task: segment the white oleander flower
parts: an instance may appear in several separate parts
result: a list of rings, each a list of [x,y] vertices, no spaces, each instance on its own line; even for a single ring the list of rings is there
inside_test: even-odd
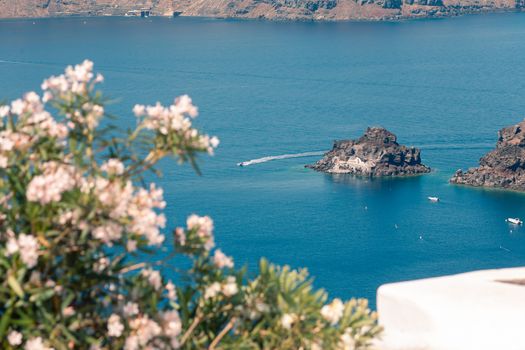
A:
[[[21,333],[13,330],[11,331],[10,331],[7,337],[8,343],[12,346],[17,346],[22,344],[23,337]]]
[[[138,304],[131,302],[127,302],[123,308],[123,312],[124,316],[128,317],[137,315],[139,312]]]
[[[181,246],[185,246],[186,242],[186,234],[183,228],[179,227],[175,229],[175,238],[177,243]]]
[[[32,338],[26,342],[25,347],[24,345],[24,350],[53,350],[53,348],[46,346],[43,341],[41,337],[35,337],[37,338]]]
[[[351,330],[350,328],[345,331],[345,333],[341,335],[340,340],[340,349],[343,350],[355,350],[355,341],[351,334]]]
[[[100,83],[104,82],[105,79],[103,75],[99,73],[98,72],[94,81],[96,83]]]
[[[137,105],[139,104],[135,105],[133,109],[133,113],[138,117],[141,117],[145,115],[146,107],[143,105]]]
[[[2,105],[1,107],[0,105],[0,118],[3,118],[10,114],[10,107],[6,105]]]
[[[154,245],[158,246],[163,243],[165,238],[163,234],[161,234],[160,229],[165,227],[166,221],[164,214],[158,214],[154,209],[163,209],[166,204],[163,198],[163,189],[155,187],[155,184],[151,184],[149,191],[145,189],[139,189],[131,198],[127,206],[127,213],[131,218],[131,222],[127,225],[128,231],[144,236],[147,240],[149,245]]]
[[[32,268],[37,264],[38,256],[38,251],[40,246],[36,238],[30,235],[20,234],[18,238],[18,244],[21,260],[26,264],[28,268]]]
[[[10,152],[15,146],[15,142],[13,137],[13,133],[9,131],[4,131],[0,132],[0,150],[3,152]]]
[[[75,66],[68,66],[65,70],[64,74],[57,76],[53,76],[47,79],[42,83],[41,87],[44,92],[46,102],[56,98],[66,101],[72,101],[75,95],[85,95],[92,89],[94,84],[103,82],[103,76],[99,74],[95,77],[93,73],[93,62],[86,60],[83,62]]]
[[[74,315],[75,313],[75,309],[71,306],[69,306],[63,309],[63,314],[65,317],[69,317]]]
[[[280,321],[281,321],[281,326],[285,329],[291,329],[292,325],[296,322],[297,318],[298,317],[294,314],[285,313],[287,314],[283,314]]]
[[[8,164],[8,158],[2,155],[0,155],[0,168],[4,168],[3,169],[7,168]]]
[[[124,330],[124,326],[122,325],[120,316],[116,315],[117,314],[113,314],[109,317],[107,326],[108,330],[108,335],[114,337],[120,337],[122,334]]]
[[[172,300],[170,301],[175,301],[177,298],[176,289],[174,284],[170,281],[166,284],[165,288],[168,293],[168,299]]]
[[[183,95],[176,98],[175,97],[174,103],[171,108],[172,112],[178,114],[182,115],[186,114],[193,118],[197,117],[198,115],[198,109],[197,107],[193,105],[192,100],[188,95]]]
[[[6,255],[9,256],[10,256],[18,252],[19,250],[18,240],[14,237],[10,237],[7,242],[6,247]]]
[[[22,261],[26,264],[28,268],[32,268],[37,264],[38,256],[38,251],[40,247],[39,243],[33,236],[24,234],[23,233],[18,236],[18,238],[14,236],[14,232],[13,234],[10,230],[8,234],[9,237],[6,246],[6,255],[10,256],[14,254],[19,253]]]
[[[223,294],[227,297],[231,297],[238,293],[238,288],[236,280],[234,276],[228,276],[226,280],[226,283],[222,285],[221,289]]]
[[[204,292],[204,299],[210,299],[216,297],[221,290],[221,284],[217,282],[213,282],[211,285],[207,286]]]
[[[219,146],[220,142],[220,140],[215,136],[214,136],[210,138],[210,146],[213,148],[217,148]]]
[[[138,337],[135,335],[131,335],[126,338],[126,339],[124,347],[124,350],[139,350],[140,346]]]
[[[320,312],[324,319],[328,321],[331,325],[335,325],[339,321],[343,314],[344,309],[344,305],[341,299],[337,298],[333,300],[331,304],[325,305],[322,307]]]
[[[20,115],[24,113],[26,108],[26,105],[22,99],[18,99],[11,102],[11,111],[13,114]]]
[[[197,107],[193,105],[191,98],[186,94],[175,99],[172,105],[165,107],[158,102],[152,106],[135,105],[132,112],[139,118],[141,118],[141,124],[144,128],[156,131],[161,135],[167,135],[174,132],[188,144],[196,148],[207,150],[209,154],[213,154],[214,150],[219,144],[218,138],[199,134],[198,130],[192,128],[192,119],[198,116],[198,111]]]
[[[129,252],[133,252],[137,250],[137,242],[134,240],[128,240],[126,244],[126,250]]]

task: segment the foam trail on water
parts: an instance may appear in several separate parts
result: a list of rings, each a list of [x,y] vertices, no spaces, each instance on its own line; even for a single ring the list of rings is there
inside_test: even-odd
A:
[[[39,65],[37,64],[28,62],[16,61],[4,60],[0,59],[0,63],[10,64],[27,65]]]
[[[239,166],[248,166],[256,164],[263,163],[270,161],[277,160],[293,158],[316,156],[324,155],[327,151],[318,151],[314,152],[307,152],[292,154],[288,154],[273,156],[269,156],[242,162],[236,164]]]

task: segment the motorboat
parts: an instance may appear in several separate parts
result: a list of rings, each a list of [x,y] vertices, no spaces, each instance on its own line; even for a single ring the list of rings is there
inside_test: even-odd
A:
[[[434,197],[430,196],[428,198],[429,201],[434,202],[439,202],[439,198],[438,197]]]
[[[516,225],[522,225],[523,223],[523,221],[518,218],[508,218],[505,220],[509,223]]]

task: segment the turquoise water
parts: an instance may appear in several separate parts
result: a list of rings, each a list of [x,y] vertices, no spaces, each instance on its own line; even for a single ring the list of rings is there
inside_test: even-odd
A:
[[[296,267],[306,266],[316,278],[316,284],[341,297],[359,296],[374,299],[379,284],[479,269],[523,265],[525,261],[525,228],[511,228],[504,220],[508,217],[525,217],[525,194],[452,186],[446,182],[456,169],[476,165],[479,158],[495,144],[497,130],[525,118],[525,14],[512,13],[390,23],[282,23],[179,18],[169,19],[87,18],[0,21],[0,97],[13,98],[30,89],[37,89],[45,76],[59,73],[65,65],[91,58],[105,75],[104,92],[119,102],[109,108],[123,117],[116,122],[126,125],[135,121],[130,111],[135,103],[169,102],[176,94],[189,93],[202,112],[198,122],[207,132],[220,136],[222,143],[215,157],[201,159],[203,177],[196,177],[189,168],[163,162],[165,176],[161,182],[167,192],[169,226],[181,225],[189,213],[209,214],[215,219],[218,244],[239,263],[254,268],[260,256]],[[429,175],[395,180],[369,180],[316,173],[303,167],[319,156],[275,160],[242,168],[235,163],[268,156],[328,150],[334,139],[358,137],[368,125],[382,125],[397,134],[401,143],[421,147],[424,162],[435,170]],[[441,203],[429,203],[426,196],[440,196]]]

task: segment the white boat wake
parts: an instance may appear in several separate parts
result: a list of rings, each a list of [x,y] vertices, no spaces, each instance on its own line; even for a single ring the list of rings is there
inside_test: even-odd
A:
[[[39,65],[38,63],[34,63],[28,62],[18,61],[4,60],[0,59],[0,63],[10,64],[25,65]]]
[[[268,156],[243,162],[237,163],[237,165],[242,167],[257,164],[263,163],[275,160],[287,159],[292,158],[296,158],[325,155],[326,151],[319,151],[315,152],[308,152],[292,154],[288,154],[273,156]]]

